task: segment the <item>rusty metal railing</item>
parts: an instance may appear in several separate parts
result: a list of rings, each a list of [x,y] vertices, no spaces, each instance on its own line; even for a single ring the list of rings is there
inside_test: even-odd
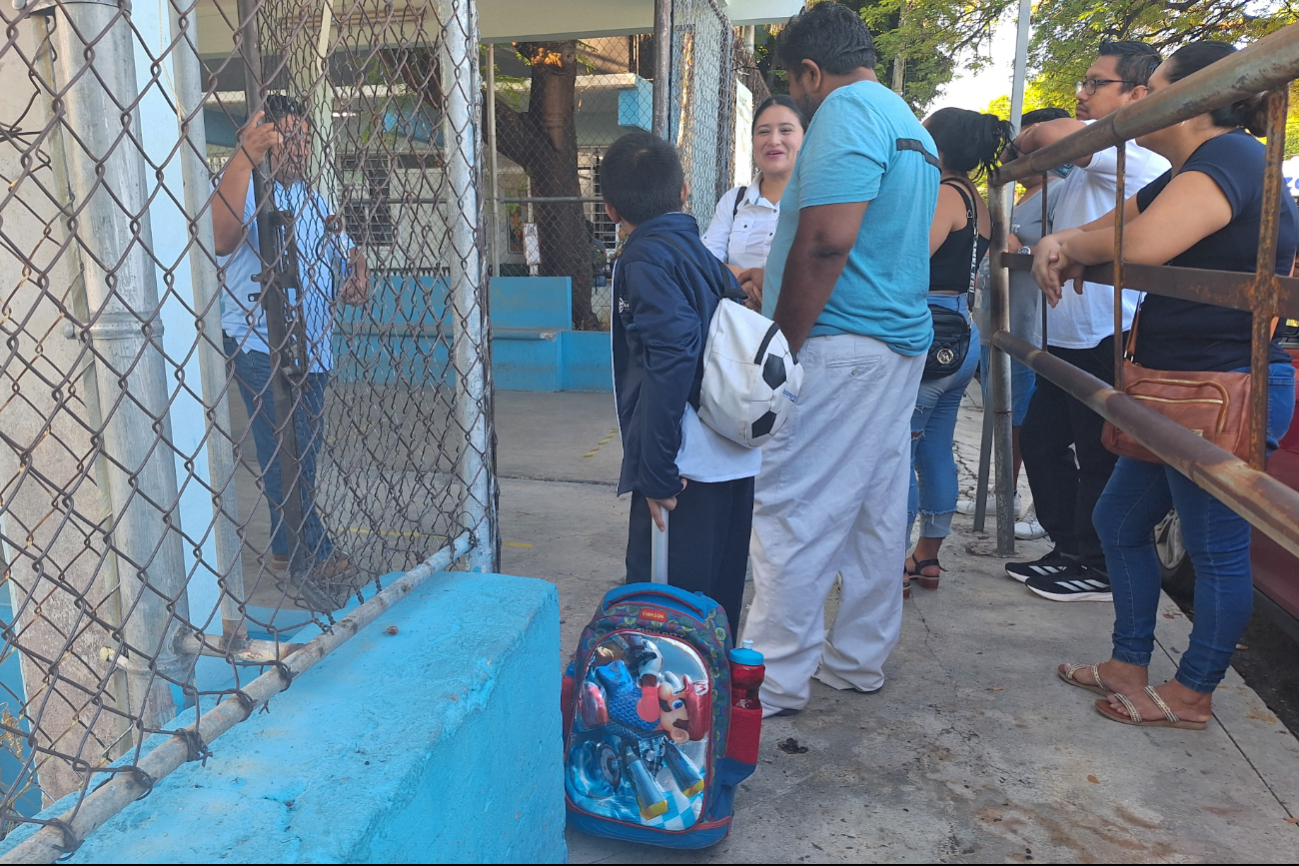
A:
[[[1252,381],[1266,383],[1272,320],[1278,315],[1299,316],[1299,279],[1276,276],[1275,263],[1286,114],[1290,82],[1299,76],[1299,25],[1292,25],[1144,99],[1128,105],[1065,139],[1001,166],[989,179],[989,205],[993,221],[991,282],[993,411],[997,467],[998,554],[1013,554],[1010,374],[1009,357],[1014,357],[1109,420],[1292,553],[1299,557],[1299,494],[1263,473],[1268,388],[1255,386],[1251,394],[1252,457],[1248,464],[1085,372],[1010,334],[1008,268],[1029,269],[1032,256],[1003,253],[1010,220],[1008,201],[1014,182],[1116,145],[1119,153],[1114,263],[1087,268],[1086,280],[1115,286],[1116,370],[1120,368],[1123,348],[1121,292],[1125,288],[1253,312]],[[1269,92],[1264,200],[1256,271],[1247,273],[1123,263],[1124,202],[1127,194],[1123,181],[1124,142],[1265,91]]]

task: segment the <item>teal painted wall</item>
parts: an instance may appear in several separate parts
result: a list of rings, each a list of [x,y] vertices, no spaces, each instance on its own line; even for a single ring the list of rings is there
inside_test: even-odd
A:
[[[571,332],[571,280],[566,277],[498,277],[491,280],[492,359],[494,384],[498,389],[536,391],[611,391],[612,375],[608,332]],[[448,281],[443,277],[384,276],[376,279],[373,299],[362,307],[342,307],[333,338],[337,381],[383,385],[405,380],[429,387],[453,387],[456,372],[449,366],[450,347],[456,329],[447,316]]]
[[[67,863],[504,862],[557,863],[566,861],[561,744],[558,599],[552,583],[499,575],[440,573],[270,701],[268,713],[258,713],[212,743],[206,766],[189,762],[94,833]],[[32,831],[24,826],[0,844],[0,855]],[[67,797],[43,814],[52,818],[73,805]]]

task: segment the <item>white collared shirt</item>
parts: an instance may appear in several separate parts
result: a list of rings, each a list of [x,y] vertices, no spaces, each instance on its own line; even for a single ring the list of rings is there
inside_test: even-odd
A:
[[[1048,311],[1048,342],[1050,346],[1071,349],[1087,349],[1095,347],[1106,337],[1114,334],[1114,295],[1112,287],[1085,281],[1083,293],[1078,295],[1070,286],[1063,292],[1059,304]],[[1075,168],[1063,182],[1053,221],[1053,231],[1081,227],[1114,210],[1116,205],[1118,158],[1117,146],[1093,154],[1088,165]],[[1125,196],[1130,198],[1169,169],[1169,161],[1129,140],[1126,144],[1125,177]],[[1141,294],[1129,289],[1122,293],[1124,331],[1130,328]]]
[[[723,263],[747,269],[764,267],[773,241],[779,214],[779,203],[772,203],[760,195],[760,171],[747,187],[737,187],[726,192],[718,203],[712,220],[702,239],[705,246]],[[734,203],[742,188],[745,192],[737,211]]]

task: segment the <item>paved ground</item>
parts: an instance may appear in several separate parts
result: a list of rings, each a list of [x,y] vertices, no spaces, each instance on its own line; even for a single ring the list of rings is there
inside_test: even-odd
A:
[[[889,682],[878,696],[847,695],[814,683],[812,706],[797,718],[767,720],[759,769],[739,791],[731,839],[705,852],[673,852],[569,834],[572,862],[831,862],[1295,862],[1299,839],[1299,744],[1233,671],[1215,699],[1216,721],[1206,732],[1136,730],[1105,721],[1091,707],[1089,695],[1057,681],[1053,668],[1057,662],[1106,658],[1112,609],[1102,604],[1055,604],[1037,599],[1005,576],[987,538],[972,533],[969,518],[958,518],[958,531],[943,552],[948,571],[938,592],[920,592],[907,604],[901,643],[888,667]],[[504,393],[497,396],[505,572],[554,580],[559,588],[567,653],[605,590],[621,581],[627,503],[612,494],[620,452],[608,395]],[[1154,674],[1169,677],[1190,627],[1182,613],[1165,599]],[[974,464],[978,414],[966,407],[960,432],[963,463]],[[776,745],[792,737],[808,751],[790,755]],[[1046,549],[1039,543],[1022,545],[1030,554]]]

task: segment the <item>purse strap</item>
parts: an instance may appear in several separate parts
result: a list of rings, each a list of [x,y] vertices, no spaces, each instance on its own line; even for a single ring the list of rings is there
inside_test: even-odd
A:
[[[973,229],[971,260],[971,273],[968,291],[974,293],[976,286],[978,259],[978,245],[979,235],[977,217],[977,208],[967,191],[960,182],[950,179],[942,182],[958,191],[965,205],[967,214],[967,222]]]
[[[1135,351],[1140,313],[1140,306],[1136,309],[1133,320],[1125,346],[1124,359],[1135,362]]]

